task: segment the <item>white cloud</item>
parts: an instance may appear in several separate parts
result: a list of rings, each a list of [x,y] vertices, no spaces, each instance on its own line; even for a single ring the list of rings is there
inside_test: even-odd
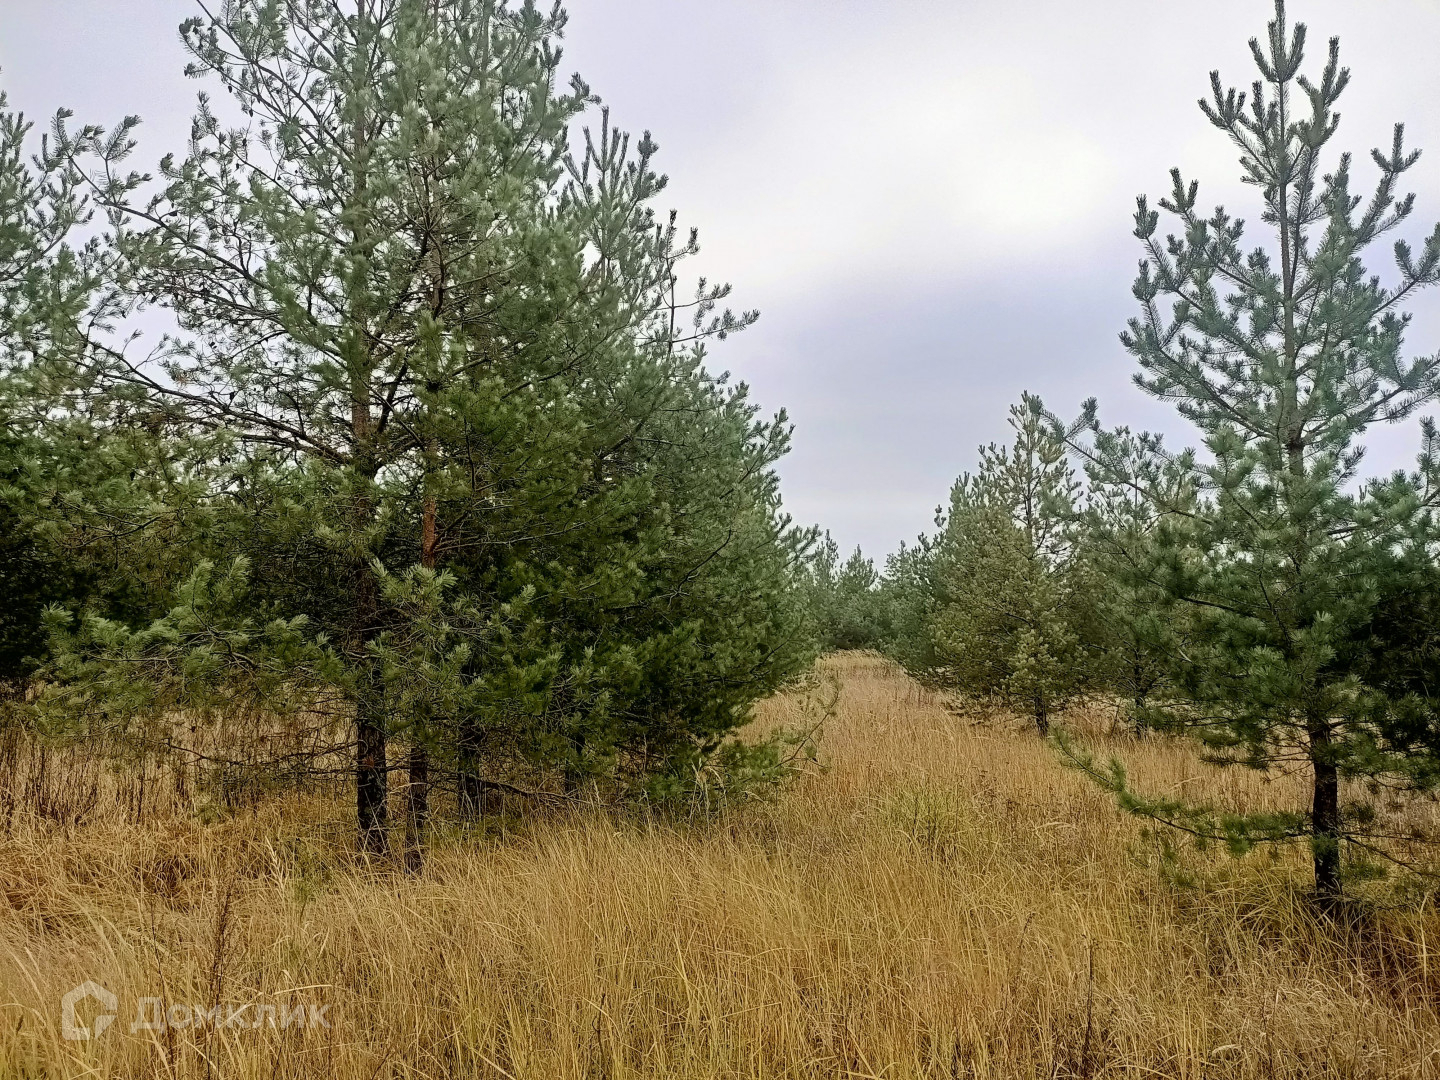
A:
[[[955,75],[912,70],[890,81],[847,81],[840,77],[848,66],[842,62],[831,68],[812,69],[780,90],[742,153],[724,152],[690,165],[704,181],[684,185],[703,207],[709,241],[729,255],[752,252],[743,280],[788,294],[858,273],[871,277],[975,266],[994,260],[1023,259],[1083,237],[1095,228],[1096,209],[1109,192],[1114,170],[1098,142],[1047,115],[1046,95],[1030,73],[1020,68],[988,68]],[[762,200],[744,176],[762,162],[767,179]]]

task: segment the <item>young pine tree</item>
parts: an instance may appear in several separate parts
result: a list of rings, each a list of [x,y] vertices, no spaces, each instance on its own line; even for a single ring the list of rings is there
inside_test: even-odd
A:
[[[1079,635],[1086,592],[1070,526],[1079,485],[1068,462],[1064,443],[1053,436],[1039,400],[1028,395],[1009,412],[1015,439],[1013,447],[983,446],[979,472],[961,476],[953,489],[950,515],[934,552],[938,602],[931,624],[936,658],[946,682],[966,692],[994,696],[1031,714],[1041,735],[1048,734],[1051,716],[1083,687],[1085,665]]]
[[[1311,791],[1308,808],[1272,815],[1231,815],[1130,794],[1118,765],[1109,779],[1129,807],[1243,848],[1258,840],[1309,839],[1318,898],[1327,905],[1341,896],[1342,843],[1366,844],[1367,807],[1342,805],[1341,784],[1347,777],[1398,786],[1434,784],[1440,739],[1433,728],[1397,738],[1396,703],[1346,661],[1348,643],[1372,621],[1379,576],[1439,492],[1440,461],[1429,425],[1419,473],[1357,488],[1363,436],[1372,425],[1402,421],[1440,395],[1440,358],[1405,359],[1406,299],[1440,280],[1440,228],[1430,234],[1419,252],[1396,240],[1394,285],[1369,275],[1362,258],[1367,249],[1408,222],[1414,202],[1398,186],[1419,155],[1406,150],[1398,124],[1389,150],[1370,155],[1379,177],[1369,198],[1352,193],[1353,160],[1329,152],[1340,119],[1334,109],[1350,80],[1333,39],[1318,80],[1303,75],[1306,27],[1289,25],[1282,1],[1265,39],[1250,42],[1259,75],[1249,95],[1224,88],[1217,72],[1202,112],[1239,150],[1244,179],[1258,195],[1263,242],[1246,249],[1246,224],[1220,208],[1205,216],[1198,208],[1198,189],[1174,171],[1172,193],[1159,204],[1179,228],[1161,239],[1158,212],[1140,198],[1135,233],[1146,250],[1134,291],[1143,308],[1122,340],[1140,363],[1139,386],[1174,406],[1203,432],[1208,458],[1187,457],[1196,505],[1174,507],[1126,463],[1122,438],[1101,434],[1090,453],[1113,480],[1150,491],[1163,521],[1135,568],[1134,581],[1171,609],[1183,609],[1188,643],[1165,709],[1171,725],[1196,732],[1219,762],[1305,771]]]
[[[1168,602],[1163,592],[1133,570],[1154,560],[1167,520],[1195,511],[1191,458],[1167,459],[1153,436],[1135,435],[1123,428],[1109,435],[1110,463],[1103,467],[1088,461],[1086,502],[1076,522],[1080,561],[1089,586],[1088,616],[1081,637],[1092,661],[1096,682],[1123,703],[1136,734],[1143,735],[1153,721],[1165,719],[1152,708],[1170,692],[1173,671],[1185,653],[1185,612]]]
[[[802,586],[810,616],[822,651],[877,648],[889,637],[889,622],[885,608],[887,598],[872,560],[866,558],[858,547],[847,559],[842,560],[836,542],[827,534],[808,559]]]
[[[595,101],[580,80],[557,93],[563,13],[497,0],[353,0],[343,3],[237,1],[182,27],[196,73],[219,83],[246,117],[246,127],[228,130],[202,97],[187,156],[161,163],[161,189],[148,202],[133,196],[143,179],[124,172],[129,126],[107,141],[81,136],[68,142],[73,157],[99,156],[93,178],[139,302],[168,310],[179,328],[146,358],[113,346],[94,377],[113,399],[142,403],[172,438],[216,441],[208,462],[211,562],[250,567],[248,590],[187,590],[212,608],[224,592],[237,634],[250,627],[275,660],[298,659],[295,680],[352,721],[359,837],[369,851],[384,850],[392,743],[405,748],[411,845],[423,834],[435,753],[474,801],[482,753],[495,748],[578,779],[628,764],[641,774],[706,750],[747,717],[749,705],[804,662],[801,620],[786,596],[804,540],[780,514],[773,465],[789,438],[785,422],[759,423],[745,395],[704,372],[704,343],[750,321],[715,309],[726,290],[703,284],[693,305],[675,302],[676,263],[697,249],[652,210],[665,181],[651,167],[655,145],[603,127],[572,154],[569,125]],[[303,617],[316,648],[300,651],[291,639]],[[173,618],[188,625],[195,604],[180,603]],[[92,635],[114,652],[118,629]],[[126,656],[146,645],[131,634]]]
[[[46,583],[50,567],[24,515],[14,506],[20,494],[14,486],[23,469],[28,443],[20,413],[26,388],[20,368],[36,328],[45,328],[52,320],[43,310],[50,291],[46,282],[58,269],[52,262],[78,215],[78,197],[73,188],[56,190],[32,170],[26,158],[26,140],[31,129],[22,116],[8,111],[6,96],[0,91],[0,604],[0,686],[26,675],[43,649],[41,611],[52,597]]]
[[[935,539],[922,532],[913,544],[902,543],[898,551],[888,555],[880,585],[880,599],[886,618],[886,634],[880,646],[887,656],[902,666],[913,677],[927,685],[939,681],[940,671],[931,627],[939,596],[936,580]],[[941,507],[936,513],[936,528],[942,530],[946,519]]]
[[[34,138],[33,125],[7,108],[6,95],[0,90],[0,682],[26,679],[47,651],[43,612],[50,603],[75,603],[82,594],[135,607],[132,570],[97,548],[89,559],[79,555],[75,531],[58,527],[59,507],[97,536],[110,532],[115,508],[137,503],[134,476],[143,466],[134,441],[110,438],[116,412],[82,405],[86,383],[76,377],[76,359],[88,353],[87,331],[112,324],[123,308],[114,253],[99,236],[77,239],[77,233],[91,223],[94,208],[83,178],[54,140]]]

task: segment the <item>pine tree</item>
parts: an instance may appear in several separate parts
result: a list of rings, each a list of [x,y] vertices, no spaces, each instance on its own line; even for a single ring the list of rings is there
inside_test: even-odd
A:
[[[886,636],[881,645],[886,655],[899,664],[915,679],[929,685],[939,682],[940,668],[931,629],[939,593],[936,581],[935,539],[922,532],[913,544],[902,543],[899,550],[887,556],[880,587],[881,601],[888,625]],[[943,508],[937,508],[935,519],[937,529],[942,530],[946,519]]]
[[[25,159],[25,140],[30,129],[21,116],[8,111],[6,96],[0,91],[0,336],[0,482],[8,489],[21,465],[24,447],[12,415],[17,410],[16,355],[35,321],[33,309],[43,290],[37,281],[47,257],[68,233],[64,199],[61,213],[46,214],[42,198],[45,182],[34,176]],[[0,611],[0,683],[26,675],[42,648],[41,613],[47,599],[44,561],[17,510],[9,503],[15,496],[7,491],[11,499],[0,503],[0,596],[5,610]]]
[[[842,562],[838,546],[827,533],[808,560],[803,587],[809,612],[819,638],[820,648],[825,651],[878,648],[890,637],[886,592],[872,559],[866,558],[859,546]]]
[[[556,93],[563,14],[492,0],[358,0],[348,4],[240,0],[181,28],[197,74],[217,80],[247,117],[247,128],[228,130],[202,96],[188,155],[161,163],[159,192],[146,202],[132,196],[146,179],[124,171],[133,124],[107,138],[62,135],[72,160],[99,159],[91,174],[137,301],[171,311],[179,329],[146,358],[113,344],[92,376],[114,400],[142,403],[169,438],[207,447],[210,520],[198,554],[238,570],[223,590],[186,586],[213,619],[297,664],[316,701],[339,699],[353,720],[358,830],[367,850],[384,851],[391,743],[407,748],[410,846],[423,836],[434,757],[459,774],[463,800],[477,797],[482,752],[561,769],[572,787],[587,775],[650,775],[709,752],[748,715],[749,704],[795,672],[807,657],[800,613],[788,597],[806,538],[782,516],[772,464],[788,445],[787,422],[759,423],[745,392],[705,373],[705,346],[753,320],[718,308],[729,289],[701,283],[693,303],[677,302],[678,264],[698,249],[651,205],[663,188],[648,135],[635,145],[607,122],[572,155],[568,125],[596,101],[580,80]],[[163,639],[96,622],[89,639],[140,651]],[[95,681],[83,632],[69,638],[71,672]],[[188,599],[169,616],[177,626],[193,622]],[[313,636],[308,652],[292,640],[302,624]]]
[[[64,501],[97,526],[96,502],[128,501],[131,474],[139,464],[130,448],[106,439],[106,411],[76,407],[84,385],[75,379],[75,359],[87,349],[86,330],[110,325],[122,311],[115,256],[102,237],[80,238],[80,232],[92,223],[94,209],[81,173],[67,161],[62,140],[34,139],[33,125],[8,109],[6,95],[0,90],[0,600],[0,680],[24,680],[46,653],[43,610],[52,603],[72,603],[85,594],[125,603],[124,592],[134,593],[102,560],[79,560],[64,530],[58,530],[53,508]],[[98,139],[96,129],[85,129],[84,139]]]
[[[1159,204],[1179,225],[1175,235],[1159,236],[1159,213],[1140,198],[1135,231],[1146,252],[1134,290],[1143,310],[1122,339],[1140,363],[1139,386],[1177,409],[1203,432],[1208,457],[1184,456],[1198,503],[1178,507],[1126,463],[1121,438],[1102,434],[1089,453],[1116,482],[1144,488],[1162,518],[1152,554],[1137,563],[1137,580],[1185,614],[1189,641],[1167,710],[1171,725],[1198,733],[1217,760],[1261,769],[1304,768],[1312,783],[1309,809],[1270,815],[1229,815],[1129,793],[1118,765],[1108,776],[1128,806],[1244,849],[1254,842],[1307,838],[1312,848],[1317,896],[1328,905],[1341,895],[1342,843],[1365,844],[1367,809],[1343,810],[1340,781],[1349,778],[1429,786],[1435,779],[1433,731],[1407,742],[1393,738],[1394,703],[1344,661],[1348,643],[1369,621],[1377,599],[1377,576],[1440,490],[1434,434],[1428,423],[1420,471],[1356,489],[1363,433],[1373,425],[1401,421],[1440,395],[1440,358],[1403,359],[1406,299],[1440,280],[1440,228],[1415,252],[1404,240],[1394,243],[1397,279],[1393,287],[1368,274],[1361,259],[1367,248],[1408,221],[1415,201],[1397,187],[1416,159],[1397,124],[1390,150],[1371,154],[1380,176],[1370,199],[1352,194],[1351,156],[1326,157],[1339,122],[1335,106],[1350,80],[1334,39],[1318,81],[1302,76],[1306,27],[1288,25],[1282,1],[1265,39],[1250,42],[1259,77],[1249,95],[1225,89],[1217,72],[1202,112],[1239,150],[1244,179],[1259,195],[1267,243],[1245,250],[1245,224],[1219,208],[1207,217],[1198,210],[1198,188],[1174,170],[1172,193]]]
[[[1107,464],[1088,462],[1085,500],[1075,524],[1081,573],[1088,587],[1087,616],[1079,633],[1084,648],[1090,653],[1095,682],[1127,704],[1128,717],[1137,735],[1144,735],[1151,724],[1165,719],[1151,707],[1171,693],[1173,668],[1182,663],[1186,648],[1184,612],[1167,602],[1166,594],[1134,570],[1155,561],[1160,532],[1168,518],[1195,511],[1190,459],[1171,460],[1158,451],[1154,437],[1137,436],[1123,428],[1109,434]]]
[[[968,692],[996,696],[1031,713],[1041,735],[1048,734],[1051,715],[1084,686],[1084,659],[1077,630],[1084,594],[1070,525],[1079,485],[1068,462],[1064,443],[1054,437],[1038,399],[1027,394],[1022,404],[1011,407],[1009,422],[1016,435],[1013,447],[982,446],[979,472],[962,475],[954,487],[949,517],[935,552],[938,602],[931,626],[937,660],[948,683]]]

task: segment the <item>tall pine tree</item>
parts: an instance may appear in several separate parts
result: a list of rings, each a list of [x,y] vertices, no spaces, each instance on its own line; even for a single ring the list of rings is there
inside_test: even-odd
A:
[[[247,121],[230,130],[202,96],[188,155],[163,162],[154,198],[133,197],[145,179],[125,171],[131,132],[66,139],[73,160],[99,159],[90,173],[138,302],[168,310],[179,328],[147,357],[112,344],[92,376],[112,399],[142,405],[167,437],[207,447],[210,517],[200,552],[249,576],[246,589],[190,589],[171,619],[189,625],[196,599],[232,602],[231,621],[315,683],[315,700],[338,700],[352,720],[359,832],[369,851],[384,850],[392,742],[407,748],[410,838],[422,836],[435,752],[474,801],[485,748],[562,770],[572,786],[587,774],[644,775],[710,749],[748,715],[748,705],[803,664],[806,640],[788,589],[806,539],[781,516],[772,464],[787,446],[787,424],[758,422],[744,392],[705,373],[705,343],[751,321],[716,307],[728,290],[701,283],[694,302],[677,302],[678,264],[698,249],[652,208],[663,187],[648,136],[634,145],[607,120],[572,153],[570,124],[596,101],[580,80],[556,92],[563,13],[495,0],[355,0],[347,4],[242,0],[182,27],[196,74],[220,82]],[[128,656],[166,638],[96,623],[88,639]],[[84,631],[67,639],[79,677],[93,677]],[[316,636],[309,652],[292,647],[300,617]]]
[[[1156,211],[1141,197],[1134,231],[1146,252],[1133,290],[1143,309],[1122,339],[1141,365],[1137,383],[1201,429],[1209,456],[1186,457],[1198,503],[1178,506],[1152,482],[1164,459],[1138,472],[1127,459],[1125,438],[1103,431],[1087,452],[1108,480],[1146,490],[1163,520],[1145,557],[1134,560],[1135,581],[1166,606],[1185,609],[1188,641],[1166,709],[1171,725],[1197,733],[1218,762],[1305,771],[1311,784],[1308,808],[1248,817],[1130,793],[1118,765],[1107,776],[1128,806],[1243,849],[1257,841],[1309,840],[1317,895],[1327,905],[1341,896],[1343,843],[1367,844],[1368,809],[1342,804],[1343,779],[1429,786],[1435,782],[1440,737],[1433,728],[1398,738],[1395,702],[1345,660],[1348,644],[1372,619],[1379,575],[1440,493],[1440,461],[1429,424],[1418,473],[1356,488],[1364,434],[1371,426],[1402,421],[1440,396],[1440,357],[1404,358],[1405,301],[1440,280],[1440,228],[1418,250],[1396,240],[1394,285],[1369,275],[1362,260],[1367,249],[1408,222],[1415,201],[1398,187],[1420,155],[1406,150],[1399,124],[1389,149],[1371,153],[1379,178],[1368,199],[1352,193],[1352,159],[1329,151],[1340,120],[1334,108],[1350,81],[1334,39],[1318,80],[1303,75],[1306,27],[1289,24],[1281,1],[1266,36],[1250,43],[1258,75],[1249,94],[1225,88],[1216,72],[1202,113],[1239,151],[1243,180],[1257,192],[1264,242],[1246,249],[1246,224],[1222,209],[1201,213],[1197,186],[1174,171],[1172,191]],[[1160,210],[1177,222],[1174,234],[1159,233]]]

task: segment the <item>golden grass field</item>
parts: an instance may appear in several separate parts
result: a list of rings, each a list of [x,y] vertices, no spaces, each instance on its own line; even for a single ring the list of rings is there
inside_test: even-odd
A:
[[[360,865],[344,844],[347,805],[324,796],[276,801],[219,821],[152,782],[149,810],[111,777],[114,811],[65,824],[63,801],[99,779],[59,760],[8,766],[8,828],[0,840],[0,1076],[136,1077],[550,1078],[929,1077],[1440,1077],[1440,976],[1428,943],[1440,941],[1440,919],[1423,891],[1376,887],[1368,916],[1341,929],[1309,914],[1303,853],[1233,859],[1183,850],[1177,860],[1020,724],[960,719],[882,659],[850,654],[821,664],[842,690],[821,742],[821,763],[772,801],[691,823],[655,821],[596,809],[544,812],[481,836],[441,835],[421,876]],[[1180,742],[1103,735],[1093,717],[1091,741],[1123,753],[1139,786],[1255,803],[1298,797],[1288,782],[1208,769]],[[60,1038],[60,997],[88,978],[119,996],[118,1020],[90,1042]],[[130,1031],[141,997],[162,997],[184,1026]],[[326,1006],[327,1027],[281,1028],[269,1022],[300,1003]],[[797,693],[764,703],[759,723],[797,722],[807,698]],[[193,1005],[237,1017],[244,1026],[183,1023]],[[25,800],[45,798],[45,814],[26,813]]]

